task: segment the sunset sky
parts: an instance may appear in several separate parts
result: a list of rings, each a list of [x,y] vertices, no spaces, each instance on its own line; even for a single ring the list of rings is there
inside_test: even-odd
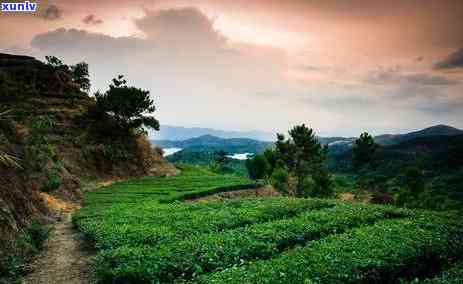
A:
[[[89,62],[93,90],[105,90],[111,78],[119,74],[125,74],[130,84],[149,89],[158,107],[157,116],[162,124],[191,127],[195,126],[234,130],[284,131],[297,123],[306,123],[322,135],[357,135],[364,130],[375,134],[402,132],[444,123],[463,129],[463,1],[459,0],[232,0],[163,1],[123,0],[59,0],[53,1],[37,1],[40,11],[34,14],[0,13],[0,52],[32,55],[42,59],[46,55],[56,55],[71,64],[81,61]]]

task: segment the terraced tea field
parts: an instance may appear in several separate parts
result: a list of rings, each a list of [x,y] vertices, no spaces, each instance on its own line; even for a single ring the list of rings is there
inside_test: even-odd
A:
[[[175,282],[210,283],[396,283],[400,281],[427,281],[431,283],[444,279],[450,283],[461,280],[461,264],[457,263],[463,252],[461,219],[453,214],[416,211],[391,207],[344,203],[331,200],[282,198],[262,198],[193,203],[171,202],[188,197],[213,193],[220,190],[246,187],[250,180],[233,176],[220,176],[198,168],[185,168],[181,176],[160,178],[148,178],[118,183],[98,191],[87,194],[85,207],[74,216],[74,223],[92,240],[99,251],[96,266],[98,278],[104,283],[171,283]]]

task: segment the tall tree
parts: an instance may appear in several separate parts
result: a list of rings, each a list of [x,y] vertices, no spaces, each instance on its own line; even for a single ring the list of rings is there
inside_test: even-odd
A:
[[[317,183],[314,187],[320,187],[320,190],[329,190],[326,187],[330,186],[330,183],[323,179],[319,174],[323,169],[326,156],[326,149],[322,147],[315,135],[314,131],[304,124],[297,126],[293,127],[289,132],[289,137],[287,140],[284,135],[280,134],[277,135],[276,149],[276,154],[278,158],[290,174],[294,176],[296,180],[296,186],[294,194],[297,196],[304,196],[311,195],[311,191],[315,188],[307,186],[311,182],[308,182],[308,178],[312,179],[311,183]]]
[[[369,133],[365,132],[360,135],[360,137],[355,140],[353,150],[353,164],[356,169],[366,168],[375,166],[374,161],[375,163],[375,156],[378,146],[375,142],[373,137]]]
[[[108,90],[103,94],[98,92],[95,94],[97,110],[105,115],[106,117],[114,119],[121,128],[127,131],[131,129],[139,129],[144,126],[157,130],[160,128],[159,122],[154,117],[146,115],[154,112],[155,110],[154,102],[149,95],[149,91],[134,87],[127,86],[127,82],[121,74],[117,78],[113,79],[113,84],[110,85]]]

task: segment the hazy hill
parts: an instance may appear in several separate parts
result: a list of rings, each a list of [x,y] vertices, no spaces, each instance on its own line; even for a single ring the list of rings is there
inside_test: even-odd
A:
[[[264,141],[271,141],[275,140],[275,134],[262,131],[231,131],[219,130],[208,128],[201,128],[195,127],[191,128],[165,125],[162,125],[159,132],[150,132],[150,138],[158,140],[171,140],[175,141],[184,140],[206,135],[210,135],[222,138],[246,138]]]
[[[386,145],[391,145],[396,144],[417,138],[423,137],[442,136],[453,136],[463,134],[463,130],[458,129],[450,126],[444,125],[435,125],[437,126],[432,126],[421,130],[408,133],[404,134],[390,134],[380,135],[375,137],[375,141],[379,144]]]
[[[159,140],[154,140],[153,143],[162,148],[180,148],[198,152],[201,151],[215,151],[222,150],[231,153],[260,153],[274,144],[271,142],[267,142],[246,138],[222,138],[210,135],[205,135],[198,137],[181,141]]]

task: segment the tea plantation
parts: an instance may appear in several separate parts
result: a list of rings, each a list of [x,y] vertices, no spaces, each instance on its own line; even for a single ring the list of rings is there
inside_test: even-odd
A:
[[[93,241],[99,252],[96,263],[97,276],[101,282],[110,283],[333,283],[439,283],[462,283],[461,267],[463,248],[463,231],[460,217],[450,213],[409,210],[392,207],[344,203],[332,200],[283,198],[261,198],[192,203],[188,204],[176,200],[205,195],[220,191],[250,187],[250,181],[242,177],[217,175],[200,168],[186,167],[180,176],[159,178],[152,177],[118,183],[87,194],[84,208],[74,215],[73,221],[86,236]]]

